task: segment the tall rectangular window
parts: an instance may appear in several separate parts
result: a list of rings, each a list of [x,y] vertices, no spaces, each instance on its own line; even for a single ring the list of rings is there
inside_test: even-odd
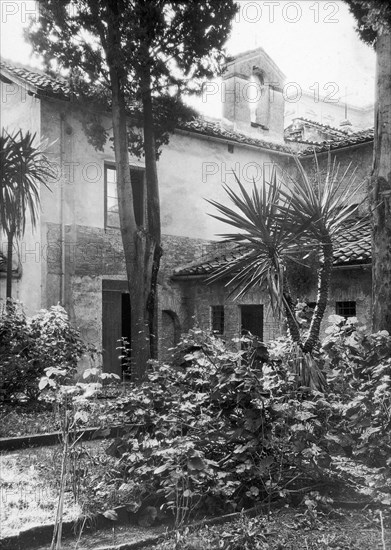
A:
[[[117,189],[116,167],[112,165],[106,164],[105,167],[105,227],[109,227],[120,228]],[[134,211],[136,224],[140,226],[144,224],[144,198],[145,176],[145,168],[137,167],[132,166],[130,169],[130,173],[132,188],[134,203]]]
[[[220,334],[220,335],[224,334],[224,306],[220,305],[214,305],[216,306],[211,306],[211,329],[213,333]]]
[[[255,336],[262,340],[263,338],[263,305],[259,304],[253,305],[240,305],[241,313],[241,333],[244,337],[250,333]]]
[[[336,314],[346,318],[351,317],[355,317],[356,315],[356,302],[354,301],[337,301],[336,304]]]

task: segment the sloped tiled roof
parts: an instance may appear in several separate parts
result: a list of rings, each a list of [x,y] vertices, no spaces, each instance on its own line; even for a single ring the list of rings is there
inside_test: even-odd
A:
[[[48,96],[56,96],[61,99],[69,99],[70,95],[70,88],[65,79],[52,77],[35,68],[21,66],[7,61],[1,60],[0,67],[3,79],[8,77],[22,80],[35,89],[39,95]],[[255,138],[250,137],[240,133],[224,129],[216,122],[208,122],[200,118],[192,121],[179,124],[178,129],[192,132],[193,133],[210,136],[241,144],[254,146],[278,152],[291,153],[290,147],[283,144],[279,144]]]
[[[290,154],[293,152],[290,147],[285,145],[251,137],[241,133],[234,131],[222,128],[218,122],[211,122],[201,119],[197,119],[189,122],[181,123],[178,127],[178,129],[189,131],[196,133],[219,138],[234,142],[253,146]]]
[[[38,94],[44,96],[53,96],[62,99],[69,99],[71,94],[70,87],[66,80],[60,77],[54,78],[35,68],[27,67],[4,60],[0,60],[1,78],[6,80],[12,78],[22,81],[35,89]],[[248,145],[287,154],[293,154],[292,148],[286,144],[272,142],[248,136],[238,132],[222,128],[218,122],[209,122],[200,118],[189,122],[179,124],[178,129],[194,133],[218,138],[240,144]],[[335,138],[319,142],[315,141],[299,140],[287,137],[286,142],[304,143],[310,146],[298,152],[300,156],[312,155],[314,152],[319,153],[367,142],[373,141],[373,129],[366,130],[350,134],[343,135],[342,131],[333,127],[300,117],[303,121],[317,126],[327,131],[335,132]],[[341,133],[338,137],[337,132]]]
[[[337,138],[330,140],[325,140],[321,142],[311,141],[306,142],[302,140],[301,143],[308,143],[310,146],[302,150],[298,154],[301,156],[313,155],[315,153],[327,152],[331,150],[339,149],[374,141],[374,128],[369,129],[363,130],[350,134],[345,137]],[[295,141],[293,138],[291,141]]]
[[[37,69],[26,67],[3,60],[0,60],[0,67],[2,79],[7,78],[7,75],[16,77],[16,79],[21,79],[31,86],[36,89],[38,94],[49,96],[57,96],[61,98],[69,98],[70,92],[68,83],[60,77],[54,78]]]
[[[371,263],[371,229],[369,220],[367,219],[358,224],[355,220],[346,223],[343,234],[337,238],[334,247],[334,265],[348,265]]]
[[[369,264],[371,263],[371,233],[369,221],[365,220],[358,222],[353,220],[345,223],[343,234],[336,239],[334,246],[334,266]],[[225,252],[213,253],[203,258],[203,260],[180,267],[174,270],[173,277],[179,277],[208,276],[218,269],[237,259],[243,257],[246,252],[244,248],[233,249],[232,245],[227,244]]]
[[[321,123],[320,122],[303,117],[294,117],[294,122],[298,121],[302,121],[305,123],[320,129],[321,130],[328,133],[333,135],[340,136],[349,135],[349,132],[340,128],[325,124]],[[294,124],[292,121],[292,124],[288,126],[288,128]]]

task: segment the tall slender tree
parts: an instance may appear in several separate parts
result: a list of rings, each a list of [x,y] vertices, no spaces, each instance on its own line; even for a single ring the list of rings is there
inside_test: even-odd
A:
[[[20,130],[10,134],[3,129],[0,138],[0,164],[1,168],[0,195],[0,227],[5,233],[7,237],[7,264],[6,297],[12,298],[12,271],[13,247],[15,238],[20,238],[25,234],[26,220],[30,217],[32,228],[36,227],[37,220],[40,203],[40,185],[48,186],[50,179],[54,177],[55,173],[42,150],[42,144],[36,143],[36,134],[24,133]]]
[[[222,48],[228,36],[232,19],[237,9],[234,0],[194,0],[178,1],[156,0],[39,0],[40,8],[39,21],[31,26],[28,35],[36,50],[41,53],[48,69],[54,58],[60,67],[72,70],[75,92],[85,90],[85,83],[89,82],[106,96],[111,106],[116,166],[120,225],[128,279],[132,314],[131,335],[133,376],[137,379],[144,377],[146,365],[154,346],[155,308],[156,288],[161,252],[159,192],[156,159],[158,153],[156,116],[153,109],[158,97],[165,98],[169,104],[173,98],[200,86],[201,80],[216,73],[222,61]],[[128,152],[140,144],[128,127],[129,104],[141,103],[143,136],[142,151],[145,157],[146,181],[146,220],[143,226],[137,226],[134,212]],[[167,132],[163,132],[161,140],[167,142]],[[172,124],[174,111],[169,109]]]
[[[376,0],[367,1],[355,0],[345,0],[357,21],[357,30],[362,40],[376,50],[376,80],[373,165],[369,187],[369,199],[372,228],[372,327],[374,331],[387,330],[391,333],[391,5],[387,2]]]

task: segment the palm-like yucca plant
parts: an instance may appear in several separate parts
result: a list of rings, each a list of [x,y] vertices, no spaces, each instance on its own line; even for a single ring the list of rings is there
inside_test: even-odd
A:
[[[240,193],[236,193],[230,187],[224,186],[235,210],[215,201],[209,201],[220,213],[212,216],[234,227],[238,232],[221,235],[225,241],[236,244],[241,253],[227,264],[220,268],[210,277],[210,281],[226,278],[236,298],[255,288],[264,287],[268,289],[273,309],[279,313],[285,311],[289,332],[293,341],[304,354],[311,354],[318,341],[321,321],[326,308],[333,260],[333,242],[343,228],[343,224],[358,206],[348,202],[356,190],[354,170],[350,171],[350,166],[341,174],[337,165],[329,155],[325,177],[316,162],[316,182],[311,181],[299,160],[295,158],[299,176],[298,180],[283,172],[280,178],[275,167],[270,181],[259,190],[254,183],[250,194],[236,177]],[[303,340],[296,317],[286,274],[287,260],[302,262],[306,255],[316,248],[320,250],[317,302],[308,333]]]
[[[3,129],[0,139],[0,163],[1,169],[0,192],[0,227],[7,235],[7,281],[6,296],[11,299],[12,294],[12,260],[14,239],[22,237],[25,231],[28,210],[32,227],[35,228],[37,221],[40,202],[40,183],[48,187],[48,181],[56,175],[42,151],[42,144],[34,145],[36,135],[29,132],[24,133],[20,130],[10,134]]]

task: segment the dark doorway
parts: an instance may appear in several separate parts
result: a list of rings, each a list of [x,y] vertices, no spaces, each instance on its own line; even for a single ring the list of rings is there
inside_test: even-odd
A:
[[[123,361],[119,358],[120,352],[119,348],[121,338],[126,337],[130,344],[131,316],[130,297],[127,289],[128,285],[127,281],[122,281],[102,280],[102,337],[103,359],[103,371],[114,373],[122,378],[123,370]]]
[[[248,335],[249,331],[253,335],[258,337],[261,340],[263,340],[263,305],[241,305],[241,335],[243,336]]]

